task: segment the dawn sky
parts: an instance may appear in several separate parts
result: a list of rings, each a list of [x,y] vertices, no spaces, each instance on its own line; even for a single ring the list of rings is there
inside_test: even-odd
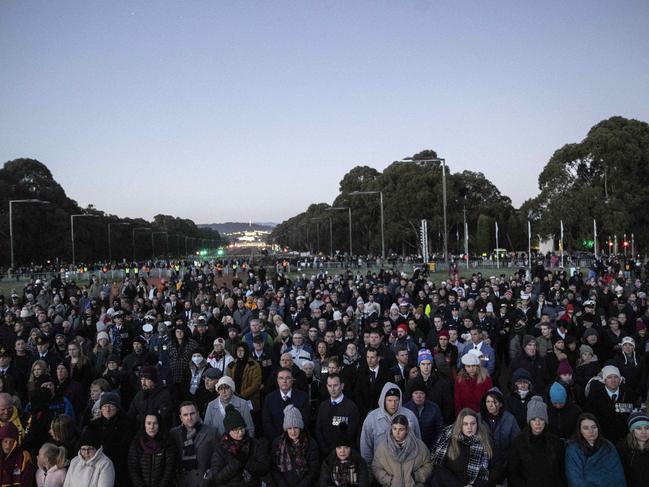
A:
[[[428,1],[424,0],[256,1],[61,1],[0,0],[0,163],[20,157],[36,158],[48,166],[70,198],[120,216],[152,218],[158,212],[192,219],[198,223],[251,220],[280,222],[316,202],[333,202],[343,175],[356,165],[369,165],[382,170],[393,161],[430,148],[446,159],[452,171],[482,171],[517,206],[538,193],[537,176],[554,151],[564,144],[582,140],[592,125],[614,114],[649,121],[649,3],[645,1]]]

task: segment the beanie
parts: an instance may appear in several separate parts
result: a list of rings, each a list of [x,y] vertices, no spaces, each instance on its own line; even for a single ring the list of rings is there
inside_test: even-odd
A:
[[[402,323],[397,326],[397,330],[402,330],[407,334],[409,333],[409,329],[407,324]]]
[[[289,405],[284,408],[284,417],[283,426],[284,432],[290,428],[295,428],[304,429],[304,424],[303,420],[302,415],[299,409],[292,405]]]
[[[235,391],[236,389],[234,380],[231,377],[227,376],[222,376],[218,381],[216,385],[216,389],[217,391],[220,387],[224,385]]]
[[[562,359],[559,363],[557,370],[557,376],[563,375],[566,374],[573,374],[573,370],[572,367],[567,359]]]
[[[223,422],[225,432],[228,433],[233,430],[241,427],[245,428],[246,424],[238,410],[234,408],[233,404],[229,404],[225,409],[225,416]]]
[[[120,400],[119,396],[115,393],[111,392],[106,392],[101,395],[100,404],[100,408],[107,404],[115,406],[116,408],[120,408]]]
[[[646,330],[646,325],[642,319],[637,319],[635,325],[636,331]]]
[[[419,366],[424,360],[428,360],[432,362],[433,362],[433,357],[430,350],[425,348],[420,350],[419,349],[417,362]]]
[[[580,355],[586,353],[594,354],[593,348],[586,344],[580,346],[579,351]]]
[[[595,336],[599,337],[599,334],[596,329],[592,328],[589,328],[584,331],[583,336],[584,339],[588,338],[590,336]]]
[[[419,391],[424,392],[426,395],[428,392],[428,388],[424,381],[420,376],[409,382],[408,389],[408,395],[411,396],[414,392]]]
[[[535,341],[535,338],[531,335],[524,335],[523,339],[522,340],[522,348],[525,348],[530,342]]]
[[[334,439],[333,444],[335,447],[344,446],[352,448],[354,443],[350,434],[349,435],[348,426],[346,422],[341,422],[337,428],[334,428]]]
[[[550,400],[552,404],[565,404],[567,401],[567,392],[564,386],[557,382],[554,382],[551,387],[549,392]]]
[[[533,396],[527,406],[527,424],[533,419],[538,418],[543,419],[546,423],[548,422],[547,407],[543,400],[540,396]]]
[[[639,427],[644,426],[649,426],[649,415],[645,412],[641,411],[637,411],[632,413],[629,417],[628,423],[628,427],[630,432]]]
[[[158,381],[158,372],[156,366],[147,365],[143,366],[140,372],[140,378],[148,379],[153,381],[157,383]]]
[[[615,375],[620,378],[622,378],[622,376],[618,368],[612,365],[608,365],[604,367],[603,366],[601,373],[603,379],[605,379],[609,376],[611,375]]]
[[[98,434],[92,430],[86,429],[81,436],[79,443],[79,447],[86,446],[91,446],[97,449],[101,446],[101,441]]]

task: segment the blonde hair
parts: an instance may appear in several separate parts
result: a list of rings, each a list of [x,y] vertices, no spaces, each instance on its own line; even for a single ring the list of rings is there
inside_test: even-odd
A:
[[[483,383],[489,375],[487,369],[481,365],[480,365],[477,372],[476,379],[477,383]],[[466,371],[463,367],[457,376],[458,382],[463,382],[467,380],[471,379],[471,377]]]
[[[452,460],[456,460],[460,454],[460,446],[462,435],[462,428],[464,417],[471,416],[476,419],[477,431],[476,436],[483,447],[489,459],[493,457],[493,452],[489,435],[486,428],[482,422],[478,414],[470,408],[464,408],[459,413],[454,423],[448,449],[448,457]]]
[[[34,361],[30,369],[29,379],[28,382],[32,383],[35,381],[34,370],[37,366],[43,369],[42,376],[49,377],[50,375],[50,369],[47,363],[43,360],[39,359],[39,360]]]
[[[40,450],[42,450],[45,458],[48,463],[47,467],[55,466],[61,468],[65,465],[66,461],[66,448],[63,446],[57,446],[51,443],[45,443],[41,446]]]

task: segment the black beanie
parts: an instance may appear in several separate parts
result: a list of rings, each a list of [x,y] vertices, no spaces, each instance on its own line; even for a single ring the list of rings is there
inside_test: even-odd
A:
[[[353,446],[353,439],[349,433],[347,423],[342,422],[336,429],[334,435],[334,441],[333,443],[335,447],[344,446],[352,448]]]
[[[225,416],[223,421],[224,427],[225,432],[228,433],[234,429],[241,427],[247,427],[239,411],[235,409],[233,405],[229,404],[225,409]]]
[[[98,434],[93,431],[86,429],[81,436],[79,446],[91,446],[97,449],[99,449],[101,445],[101,442]]]

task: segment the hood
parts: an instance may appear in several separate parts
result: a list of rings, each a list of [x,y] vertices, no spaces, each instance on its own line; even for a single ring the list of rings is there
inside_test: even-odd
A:
[[[0,440],[7,438],[13,439],[17,441],[19,437],[19,432],[15,425],[11,421],[7,421],[0,429]]]
[[[505,404],[504,397],[501,391],[498,387],[493,387],[486,392],[482,397],[480,403],[480,413],[482,417],[486,419],[489,414],[486,407],[486,398],[488,394],[496,396],[502,405],[501,407],[499,417],[505,410]]]
[[[403,404],[403,399],[401,391],[398,385],[391,382],[387,382],[383,387],[380,396],[378,400],[378,406],[381,411],[383,411],[386,415],[390,416],[385,409],[384,404],[385,399],[386,395],[390,389],[396,389],[399,393],[399,408],[400,410]]]

